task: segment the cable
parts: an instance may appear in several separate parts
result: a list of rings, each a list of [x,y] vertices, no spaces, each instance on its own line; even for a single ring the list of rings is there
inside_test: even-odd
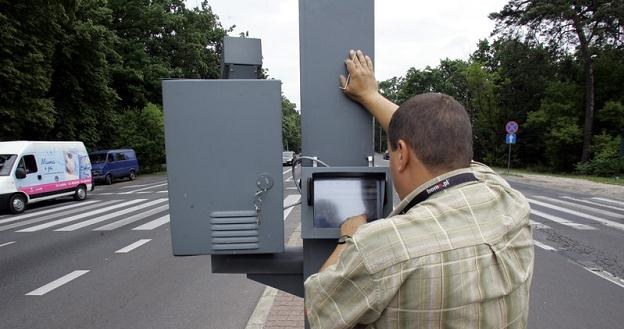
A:
[[[300,195],[302,194],[300,186],[300,184],[295,177],[295,169],[296,165],[302,161],[304,159],[311,160],[311,161],[319,163],[325,167],[331,167],[328,164],[320,160],[315,157],[305,156],[298,156],[292,163],[292,170],[293,180],[298,191]]]
[[[301,201],[297,201],[299,202],[296,202],[292,204],[285,206],[284,206],[283,210],[285,210],[289,208],[294,207],[301,204]]]

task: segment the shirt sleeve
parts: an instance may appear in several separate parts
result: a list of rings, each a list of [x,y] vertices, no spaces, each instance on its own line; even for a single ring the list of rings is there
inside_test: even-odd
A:
[[[368,271],[361,256],[351,239],[346,241],[346,246],[341,254],[337,263],[327,268],[322,272],[310,276],[305,283],[305,303],[308,320],[311,328],[327,329],[336,328],[353,328],[357,323],[368,324],[378,319],[381,313],[377,298],[378,293],[376,284],[372,276]]]

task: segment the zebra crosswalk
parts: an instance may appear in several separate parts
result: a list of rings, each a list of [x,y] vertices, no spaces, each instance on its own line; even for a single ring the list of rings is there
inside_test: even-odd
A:
[[[0,220],[0,232],[12,230],[19,233],[29,233],[47,230],[58,232],[69,232],[84,229],[96,231],[111,231],[135,223],[136,227],[130,229],[145,230],[153,230],[169,222],[167,198],[149,199],[140,198],[131,200],[92,200],[33,211],[23,215],[5,218]],[[149,222],[137,223],[145,220]]]
[[[138,231],[155,229],[170,222],[168,201],[166,197],[153,199],[139,198],[130,200],[126,199],[102,200],[93,199],[78,203],[64,204],[32,211],[21,215],[0,217],[0,232],[12,230],[21,233],[29,233],[47,230],[58,232],[69,232],[81,230],[108,231],[125,228]],[[576,196],[562,195],[555,197],[549,196],[534,195],[527,197],[531,207],[531,222],[537,230],[565,228],[590,232],[602,229],[615,229],[624,231],[624,202],[615,199],[599,197],[592,197],[584,198]],[[127,192],[139,193],[145,186],[138,189],[133,189]],[[157,187],[161,184],[147,186],[147,188]]]

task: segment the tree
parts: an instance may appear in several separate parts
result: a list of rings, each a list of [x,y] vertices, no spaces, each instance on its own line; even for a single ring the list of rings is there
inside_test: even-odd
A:
[[[581,157],[582,162],[589,160],[594,118],[595,105],[594,92],[594,74],[593,61],[599,50],[606,45],[621,45],[624,41],[624,3],[620,1],[594,0],[511,0],[500,12],[490,14],[490,18],[497,21],[497,28],[495,32],[510,35],[523,35],[527,39],[540,43],[540,37],[551,46],[559,49],[564,52],[575,49],[578,57],[583,63],[584,68],[585,110],[583,130],[583,143]]]
[[[52,82],[52,75],[54,71],[52,59],[57,47],[57,38],[62,34],[62,26],[68,19],[75,7],[63,2],[43,2],[34,6],[26,2],[0,0],[0,70],[0,140],[21,139],[36,139],[41,135],[46,135],[55,125],[55,108],[53,100],[48,92]]]
[[[286,97],[282,96],[282,136],[284,148],[291,151],[299,152],[301,148],[301,125],[300,116],[296,109],[296,104],[289,101]]]

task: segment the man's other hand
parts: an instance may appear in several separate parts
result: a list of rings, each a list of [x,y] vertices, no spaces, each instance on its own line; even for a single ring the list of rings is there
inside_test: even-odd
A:
[[[367,101],[375,97],[378,93],[378,86],[374,74],[374,70],[372,60],[360,50],[350,50],[349,55],[345,61],[346,66],[349,74],[348,77],[340,75],[340,88],[343,89],[344,93],[354,100],[363,104]]]
[[[354,236],[353,235],[357,230],[360,226],[367,223],[367,215],[359,215],[357,216],[352,217],[348,218],[345,222],[344,221],[340,228],[341,235],[346,235],[350,237]]]

